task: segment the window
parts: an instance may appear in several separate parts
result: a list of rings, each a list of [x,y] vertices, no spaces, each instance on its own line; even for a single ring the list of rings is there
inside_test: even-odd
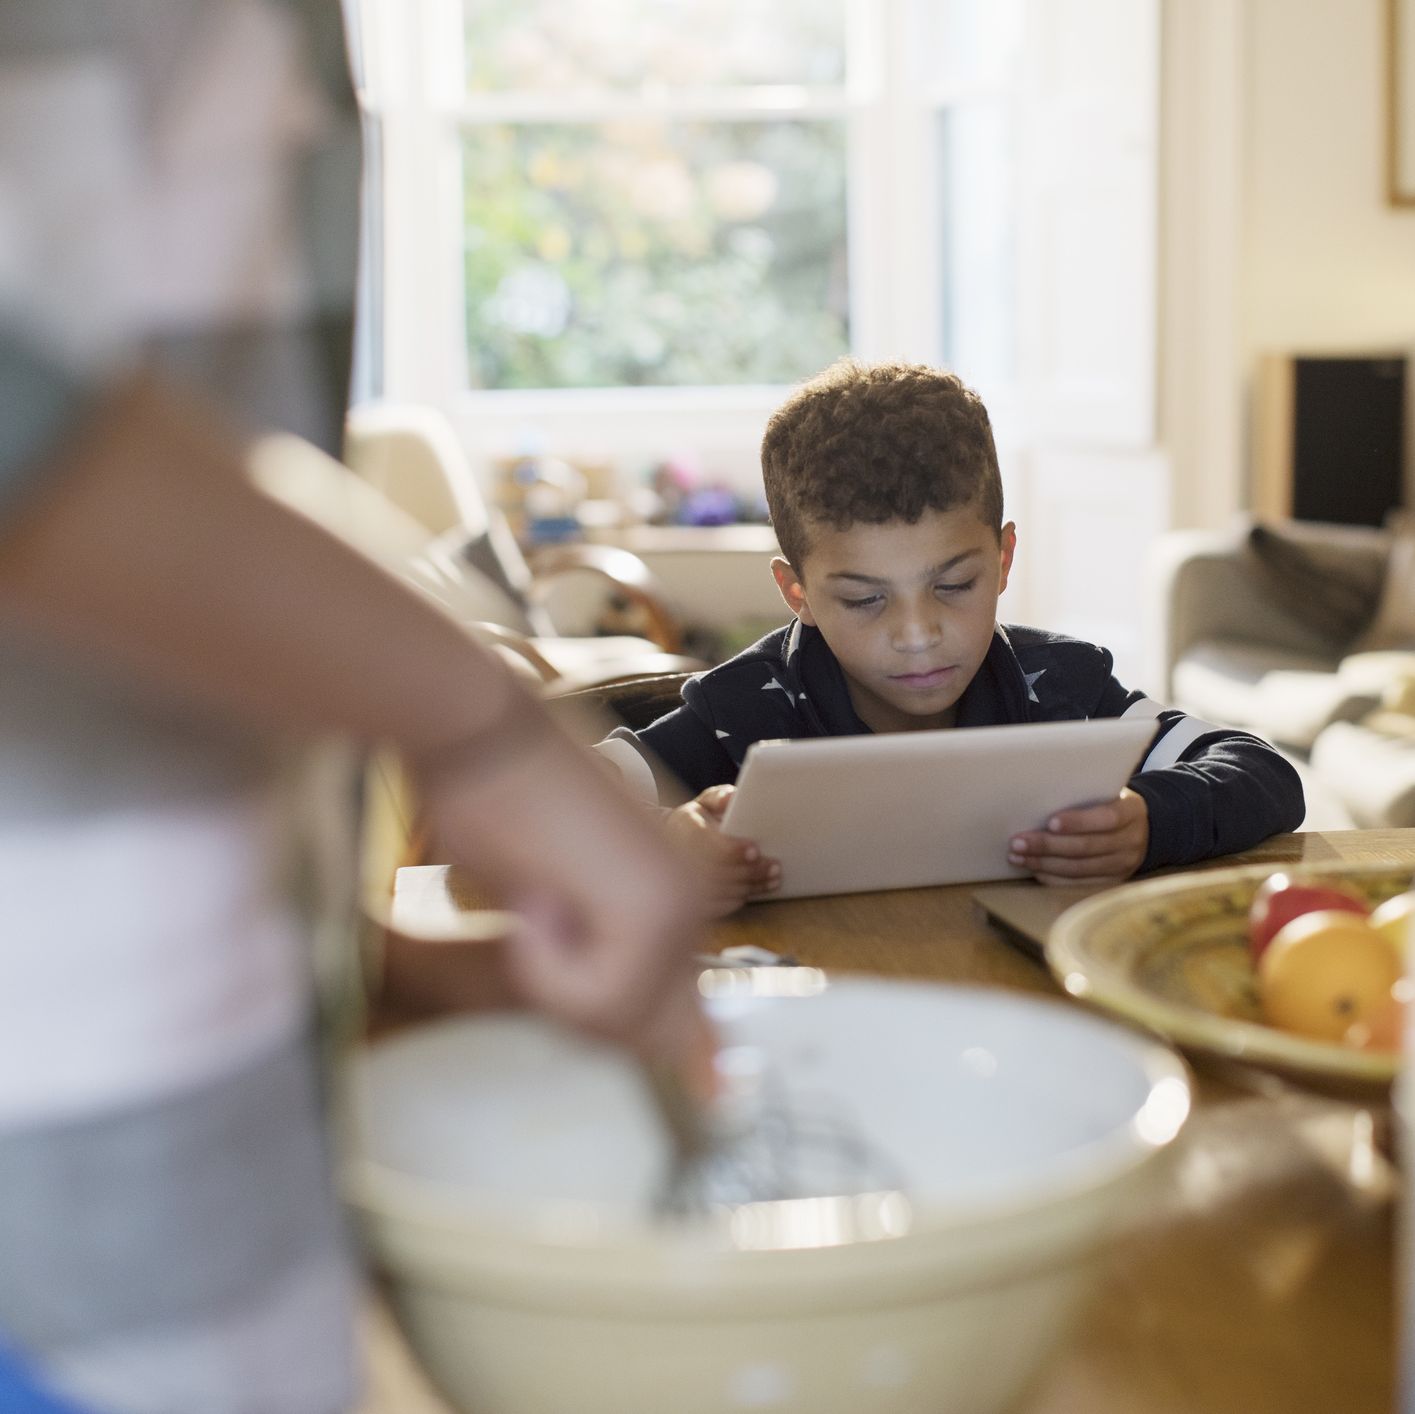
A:
[[[590,6],[563,0],[464,0],[467,92],[461,118],[465,221],[464,286],[468,372],[473,385],[501,389],[787,382],[828,362],[849,348],[845,182],[847,121],[843,0],[605,0]]]
[[[845,353],[936,360],[964,354],[993,383],[1012,373],[1011,107],[1021,0],[596,0],[364,0],[384,36],[362,96],[385,123],[388,285],[404,313],[388,320],[389,377],[409,368],[418,390],[745,389],[790,383]]]
[[[438,404],[452,416],[489,493],[508,459],[536,449],[594,467],[614,494],[631,492],[651,468],[676,460],[746,496],[760,491],[758,450],[763,423],[786,383],[815,371],[845,347],[863,359],[899,358],[952,365],[982,394],[994,420],[1010,513],[1039,532],[1009,591],[1009,617],[1081,634],[1123,653],[1142,643],[1137,597],[1118,585],[1126,566],[1107,547],[1144,544],[1167,514],[1166,462],[1154,449],[1160,0],[346,0],[365,25],[363,104],[378,132],[381,238],[378,318],[383,396]]]

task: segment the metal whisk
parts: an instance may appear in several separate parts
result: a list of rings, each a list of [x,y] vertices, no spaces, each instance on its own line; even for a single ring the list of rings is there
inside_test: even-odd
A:
[[[673,1144],[673,1158],[653,1207],[660,1217],[686,1219],[745,1204],[820,1197],[846,1197],[900,1187],[894,1167],[873,1149],[839,1107],[820,1097],[791,1096],[756,1046],[731,1045],[718,1054],[723,1091],[711,1107],[700,1106],[673,1072],[651,1066],[647,1072],[650,1088]]]

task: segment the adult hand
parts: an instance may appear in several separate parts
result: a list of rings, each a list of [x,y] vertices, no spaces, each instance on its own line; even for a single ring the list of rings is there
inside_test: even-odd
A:
[[[669,833],[699,865],[709,884],[708,905],[711,917],[727,915],[751,898],[779,888],[781,873],[779,862],[762,856],[755,842],[724,834],[721,822],[736,786],[722,785],[707,788],[693,800],[673,810],[668,817]]]
[[[522,919],[522,927],[507,938],[507,962],[513,981],[527,1002],[583,1031],[613,1039],[644,1055],[676,1064],[705,1094],[711,1091],[712,1038],[698,1000],[692,959],[702,948],[709,886],[687,853],[672,847],[660,825],[582,750],[550,724],[538,703],[524,698],[513,731],[478,740],[423,777],[424,807],[441,857],[464,864]]]
[[[1051,884],[1090,883],[1118,883],[1130,877],[1140,866],[1148,849],[1149,833],[1148,808],[1143,797],[1125,787],[1114,800],[1102,804],[1058,812],[1048,822],[1048,829],[1021,833],[1010,841],[1009,862],[1030,870],[1040,882]]]

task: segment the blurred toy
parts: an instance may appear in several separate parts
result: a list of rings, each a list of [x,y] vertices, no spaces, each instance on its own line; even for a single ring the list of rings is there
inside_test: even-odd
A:
[[[743,495],[721,480],[705,481],[697,464],[685,456],[674,456],[656,464],[647,472],[646,484],[635,493],[635,507],[644,519],[661,525],[716,526],[744,523],[764,523],[768,517],[762,493]]]
[[[519,540],[527,544],[552,543],[578,537],[582,528],[576,511],[588,492],[586,479],[572,464],[559,458],[527,453],[511,462],[504,477],[500,502]]]
[[[738,519],[738,500],[735,494],[726,486],[716,485],[701,488],[690,493],[678,507],[678,520],[680,524],[702,526],[725,525],[736,523]]]
[[[648,475],[649,486],[659,499],[659,510],[655,519],[658,524],[680,524],[682,506],[698,488],[699,472],[695,464],[683,457],[672,457],[655,465]]]

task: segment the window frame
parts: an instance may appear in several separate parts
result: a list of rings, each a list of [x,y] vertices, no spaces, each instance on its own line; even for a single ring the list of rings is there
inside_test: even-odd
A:
[[[645,433],[671,427],[678,441],[689,441],[696,422],[711,423],[717,440],[752,441],[785,390],[779,385],[747,385],[498,390],[469,387],[463,317],[461,140],[468,123],[546,119],[589,122],[618,114],[749,119],[778,114],[840,117],[845,120],[850,352],[865,360],[894,357],[937,363],[943,354],[943,225],[938,182],[940,113],[953,104],[1012,96],[1005,77],[966,87],[915,83],[917,29],[924,5],[948,0],[846,0],[848,72],[841,89],[771,88],[715,90],[711,95],[472,95],[464,92],[462,18],[459,0],[353,0],[366,37],[360,99],[381,137],[381,283],[382,395],[442,405],[481,443],[505,448],[534,423],[557,443],[576,432],[613,455],[626,419],[646,418]]]

